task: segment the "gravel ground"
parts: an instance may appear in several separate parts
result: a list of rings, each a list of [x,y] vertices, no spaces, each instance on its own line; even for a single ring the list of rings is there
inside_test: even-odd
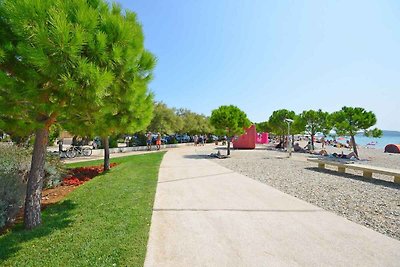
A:
[[[338,173],[336,169],[319,170],[315,164],[306,161],[308,154],[295,153],[289,160],[286,153],[270,150],[265,147],[259,147],[254,150],[234,150],[230,159],[213,159],[219,164],[230,169],[267,184],[284,192],[342,216],[352,221],[368,227],[393,238],[400,240],[400,184],[393,184],[393,177],[373,174],[377,179],[368,180],[362,177],[360,172],[354,172],[350,170],[345,174]],[[361,148],[359,152],[362,159],[359,163],[377,166],[400,169],[400,155],[394,154],[386,154],[377,149],[365,149]],[[334,148],[328,148],[328,152],[342,152]]]

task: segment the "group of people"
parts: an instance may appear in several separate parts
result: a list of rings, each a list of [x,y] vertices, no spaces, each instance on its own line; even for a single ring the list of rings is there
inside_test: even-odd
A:
[[[348,159],[359,159],[357,155],[353,152],[351,152],[348,154],[344,154],[343,151],[339,154],[340,153],[334,153],[330,154],[324,149],[323,149],[318,152],[312,150],[311,142],[307,142],[309,143],[303,148],[297,143],[294,144],[293,149],[296,152],[307,153],[335,158]]]
[[[196,135],[193,137],[194,145],[195,146],[200,145],[204,146],[207,140],[207,135]]]
[[[152,147],[153,137],[152,133],[149,131],[146,136],[146,138],[147,150],[150,151]],[[161,149],[161,135],[158,131],[156,139],[156,149],[159,150]]]
[[[345,144],[339,142],[334,139],[335,140],[329,140],[322,142],[324,148],[324,145],[328,145],[339,148],[346,148],[351,149],[352,147],[352,145],[350,141],[348,140],[347,139]]]

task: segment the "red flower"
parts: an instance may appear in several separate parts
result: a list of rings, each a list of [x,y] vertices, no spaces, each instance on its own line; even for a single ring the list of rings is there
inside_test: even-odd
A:
[[[68,185],[77,186],[82,184],[85,182],[90,180],[104,171],[104,169],[102,165],[99,166],[83,167],[76,168],[69,170],[68,175],[63,180],[64,185]],[[111,163],[110,168],[114,167],[118,164],[116,163]]]

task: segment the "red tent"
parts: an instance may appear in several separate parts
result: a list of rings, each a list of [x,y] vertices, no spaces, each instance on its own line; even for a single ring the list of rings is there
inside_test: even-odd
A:
[[[383,152],[392,153],[400,153],[400,145],[390,144],[389,144],[385,146],[385,151]]]

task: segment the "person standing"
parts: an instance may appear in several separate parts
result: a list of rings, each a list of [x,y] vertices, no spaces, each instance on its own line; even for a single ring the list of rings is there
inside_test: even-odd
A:
[[[157,150],[160,150],[161,146],[161,135],[158,131],[156,142],[156,146]]]
[[[196,134],[193,139],[194,139],[194,146],[197,146],[198,142],[198,138],[197,134]]]
[[[204,134],[203,139],[203,147],[207,141],[207,136],[208,135]]]
[[[59,154],[60,158],[62,157],[63,147],[63,139],[59,139],[57,143],[58,145],[59,150]]]
[[[199,135],[198,140],[198,144],[201,145],[202,145],[203,141],[203,136],[201,135]]]
[[[147,141],[146,139],[147,146],[147,150],[149,151],[151,150],[152,140],[152,135],[150,131],[149,131],[147,135]]]

